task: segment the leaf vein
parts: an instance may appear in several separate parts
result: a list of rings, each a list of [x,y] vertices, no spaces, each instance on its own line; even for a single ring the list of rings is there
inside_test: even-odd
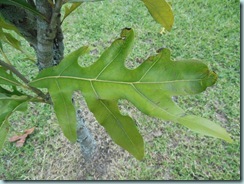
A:
[[[136,86],[132,84],[132,86],[138,94],[145,98],[146,100],[154,106],[158,107],[159,108],[163,111],[171,116],[175,117],[176,116],[172,114],[161,107],[159,106],[151,100],[140,91]]]
[[[116,124],[117,124],[128,139],[131,143],[132,144],[134,149],[139,153],[137,149],[135,149],[137,147],[133,141],[132,141],[130,137],[127,133],[126,131],[121,124],[120,122],[119,124],[120,121],[113,113],[106,105],[101,99],[98,99],[101,104],[106,108],[104,109],[108,109],[107,110],[115,120]],[[99,97],[98,93],[97,92],[97,91],[91,81],[92,88],[96,96]]]
[[[99,73],[95,79],[97,79],[109,66],[109,65],[115,61],[116,58],[117,60],[118,54],[119,56],[122,50],[122,48],[121,46],[118,52],[114,58],[115,59],[110,60],[112,61],[108,63],[101,71],[100,73],[99,71]]]

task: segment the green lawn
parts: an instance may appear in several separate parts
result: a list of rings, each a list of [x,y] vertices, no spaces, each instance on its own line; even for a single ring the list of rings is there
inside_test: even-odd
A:
[[[50,106],[30,104],[28,114],[16,113],[11,119],[12,126],[9,137],[28,128],[36,127],[35,133],[29,137],[24,147],[16,148],[14,144],[6,142],[3,150],[0,154],[0,179],[5,180],[40,179],[103,179],[126,180],[240,180],[240,2],[236,0],[171,0],[175,18],[175,22],[171,32],[163,33],[160,25],[155,22],[139,0],[106,0],[102,2],[85,3],[72,15],[64,21],[64,29],[66,49],[64,53],[68,53],[84,45],[91,45],[91,55],[86,57],[81,63],[85,65],[94,61],[114,39],[118,37],[122,28],[127,27],[133,28],[136,34],[134,48],[128,59],[128,67],[137,67],[144,59],[153,54],[160,48],[165,47],[171,49],[173,59],[197,58],[202,60],[214,71],[218,74],[217,84],[198,95],[179,97],[177,99],[178,104],[189,113],[208,118],[226,128],[235,142],[230,144],[223,141],[199,135],[177,124],[152,118],[142,114],[128,102],[123,101],[121,107],[124,113],[130,114],[137,122],[140,131],[145,139],[145,158],[139,162],[112,143],[107,173],[101,176],[90,173],[84,173],[82,163],[84,162],[77,145],[71,145],[63,136]],[[22,72],[34,77],[37,70],[34,64],[22,60],[26,57],[17,52],[13,53],[12,48],[6,48],[6,53],[9,57]],[[99,132],[95,132],[99,142],[104,142],[98,138],[104,138],[103,131],[98,125],[94,125]],[[88,118],[92,123],[96,123],[90,113]],[[34,53],[25,44],[29,52]]]

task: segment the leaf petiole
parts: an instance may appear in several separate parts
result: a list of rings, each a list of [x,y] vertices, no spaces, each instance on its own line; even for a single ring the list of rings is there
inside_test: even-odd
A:
[[[7,63],[1,60],[0,61],[0,65],[6,69],[7,69],[17,76],[20,79],[24,82],[24,86],[22,83],[21,87],[28,89],[34,92],[35,93],[45,101],[48,102],[48,96],[45,94],[40,90],[34,87],[30,86],[29,87],[29,83],[30,81],[26,78],[25,77],[25,76],[20,73],[14,66]]]

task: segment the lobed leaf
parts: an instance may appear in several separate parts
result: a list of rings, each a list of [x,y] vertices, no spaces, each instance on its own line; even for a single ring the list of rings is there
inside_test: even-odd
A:
[[[137,129],[136,125],[130,117],[122,115],[118,108],[118,99],[126,99],[130,101],[140,110],[147,115],[163,119],[180,123],[199,133],[223,139],[230,142],[232,142],[227,132],[218,125],[205,119],[192,116],[187,116],[184,111],[173,102],[171,96],[196,94],[203,91],[208,87],[213,85],[217,79],[217,75],[213,72],[209,70],[205,64],[196,60],[188,60],[174,61],[170,59],[170,51],[167,49],[162,49],[154,56],[150,57],[137,68],[132,70],[125,67],[125,61],[132,47],[134,36],[133,30],[127,28],[122,31],[120,38],[114,41],[111,45],[94,64],[88,67],[81,67],[78,63],[78,58],[87,51],[87,47],[83,47],[72,53],[64,58],[60,65],[42,71],[30,84],[35,87],[48,88],[53,102],[55,111],[60,125],[66,137],[72,141],[76,141],[76,127],[75,110],[72,104],[71,98],[74,91],[80,90],[84,97],[89,108],[101,125],[104,126],[107,132],[116,143],[128,151],[138,159],[142,159],[144,152],[144,146],[142,137]]]

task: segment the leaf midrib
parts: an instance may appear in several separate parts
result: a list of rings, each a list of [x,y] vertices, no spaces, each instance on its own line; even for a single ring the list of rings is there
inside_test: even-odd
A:
[[[157,82],[143,82],[139,81],[129,82],[117,81],[109,80],[89,78],[85,78],[69,76],[51,76],[47,77],[43,77],[39,79],[34,80],[30,83],[33,83],[44,80],[51,79],[63,79],[80,80],[90,82],[97,82],[106,83],[123,84],[129,85],[142,84],[165,84],[170,83],[187,82],[195,82],[204,80],[202,79],[198,79],[180,80],[172,80]]]
[[[120,122],[119,124],[120,121],[113,113],[106,105],[107,104],[105,104],[100,100],[99,100],[102,104],[114,118],[115,119],[117,124],[120,128],[131,143],[132,144],[134,149],[135,149],[138,154],[140,154],[138,150],[135,148],[137,147],[133,141],[132,141],[130,137],[127,133],[126,131],[121,124]],[[93,90],[93,91],[98,98],[99,96],[96,89],[95,88],[92,82],[90,82],[91,86]]]

